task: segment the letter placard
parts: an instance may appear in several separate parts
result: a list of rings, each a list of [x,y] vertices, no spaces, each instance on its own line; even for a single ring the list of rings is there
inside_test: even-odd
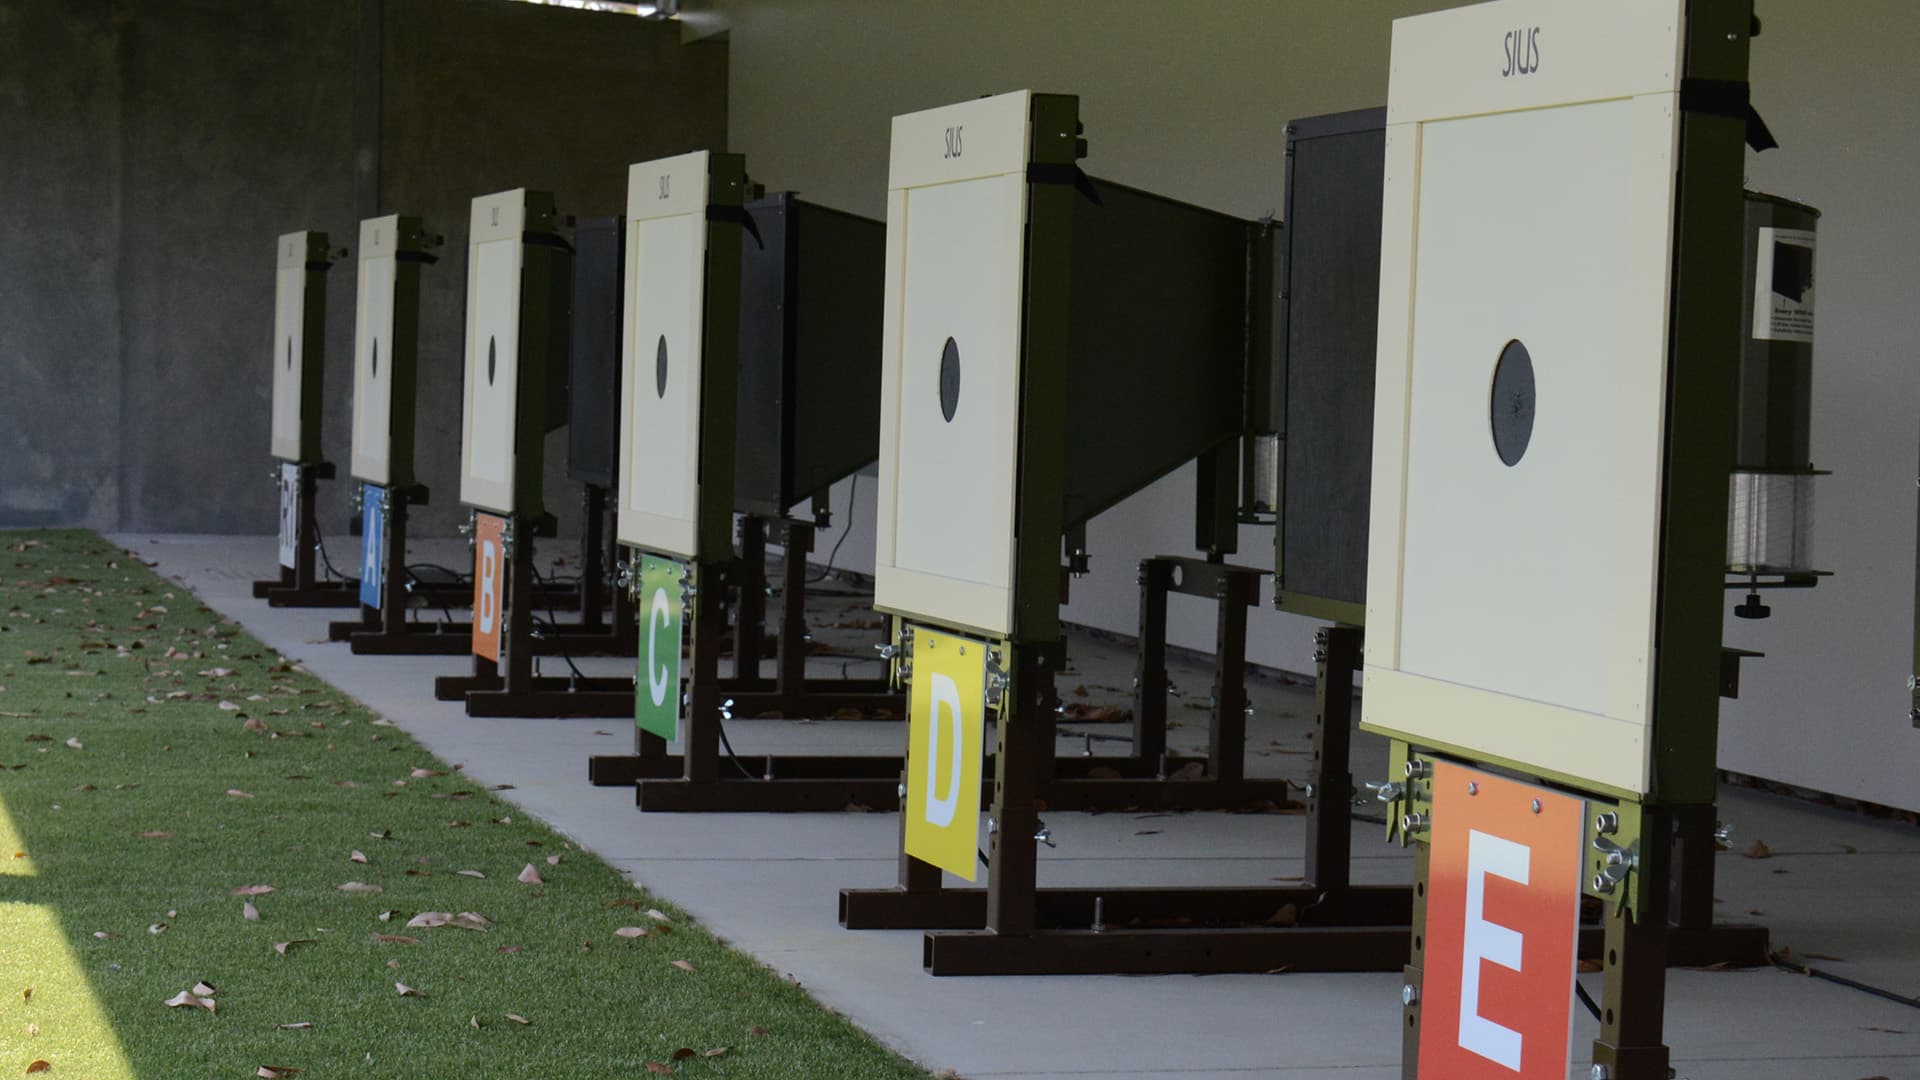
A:
[[[384,488],[369,484],[363,486],[363,556],[361,562],[359,596],[362,606],[377,609],[382,606],[382,590],[385,566],[385,537]]]
[[[479,512],[475,518],[475,590],[473,602],[472,654],[497,663],[500,659],[501,628],[505,580],[505,539],[506,519]]]
[[[912,683],[909,699],[909,752],[907,756],[904,843],[905,853],[971,881],[976,877],[985,707],[986,645],[922,628],[915,631]]]
[[[678,737],[682,692],[682,666],[683,584],[687,568],[680,562],[651,555],[640,555],[638,612],[641,621],[640,668],[636,682],[635,715],[637,728],[670,741]]]
[[[1440,761],[1435,767],[1419,1076],[1449,1080],[1560,1080],[1567,1075],[1582,877],[1585,803],[1580,799]]]

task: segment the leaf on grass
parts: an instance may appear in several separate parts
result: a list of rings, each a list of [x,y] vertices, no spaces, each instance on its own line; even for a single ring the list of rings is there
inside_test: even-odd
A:
[[[403,983],[397,982],[394,985],[399,995],[403,997],[411,996],[424,998],[428,995],[420,991]]]
[[[96,931],[93,935],[96,939],[107,940],[119,939],[123,935],[108,931]]]
[[[749,1030],[752,1035],[759,1036],[766,1036],[770,1034],[768,1029],[759,1025],[753,1025]]]
[[[647,1072],[658,1074],[671,1074],[673,1070],[667,1065],[658,1062],[648,1061],[646,1065]]]
[[[685,972],[692,973],[697,970],[690,962],[683,960],[673,960],[670,965]]]
[[[522,884],[544,884],[543,880],[537,872],[532,864],[526,864],[517,879]]]
[[[503,1015],[509,1020],[518,1024],[527,1025],[531,1024],[530,1020],[518,1014],[512,1013],[507,1013]]]
[[[410,773],[410,777],[415,779],[426,778],[441,777],[447,775],[444,771],[431,770],[423,768],[413,768]]]
[[[486,875],[481,871],[469,869],[456,870],[456,874],[460,876],[466,876],[479,879],[485,879]]]
[[[546,859],[547,864],[555,866],[559,865],[562,860],[562,856],[558,855],[547,856]]]
[[[194,986],[190,988],[190,992],[201,997],[211,997],[215,996],[217,992],[215,988],[210,985],[203,982],[197,982]]]
[[[255,1076],[264,1080],[286,1080],[297,1075],[303,1071],[300,1067],[270,1066],[262,1065],[257,1070]]]
[[[255,797],[248,792],[238,789],[227,789],[226,794],[231,797],[251,799]]]
[[[462,912],[457,914],[448,925],[454,928],[485,932],[491,925],[491,921],[485,917],[475,912]]]
[[[261,916],[256,906],[250,901],[243,902],[242,916],[245,921],[260,921]]]
[[[1771,857],[1773,851],[1762,841],[1756,840],[1753,845],[1744,852],[1745,857],[1752,859],[1765,859]]]
[[[234,673],[233,669],[222,667],[215,667],[208,669],[199,671],[198,674],[203,677],[224,678],[232,676]]]
[[[275,1030],[303,1030],[312,1029],[315,1025],[311,1022],[295,1022],[291,1023],[283,1023],[274,1025]]]
[[[149,933],[156,936],[167,931],[169,925],[165,923],[157,923],[149,925]]]
[[[264,733],[270,730],[266,724],[259,719],[250,717],[243,724],[243,730],[259,733]]]
[[[296,939],[291,941],[274,943],[274,949],[276,953],[283,957],[287,955],[289,950],[293,945],[311,943],[315,943],[315,939]]]
[[[222,711],[239,711],[240,707],[238,704],[229,700],[222,700],[218,702],[218,708]]]
[[[352,850],[349,856],[349,862],[364,864],[368,863],[368,859],[366,855],[358,850]]]
[[[672,922],[671,918],[664,913],[656,909],[648,909],[645,914],[655,921],[664,924],[669,924]]]
[[[623,938],[644,938],[649,936],[649,931],[644,928],[629,926],[616,929],[615,936]]]
[[[698,1052],[689,1047],[679,1047],[670,1056],[670,1061],[682,1061],[697,1056]]]
[[[516,944],[499,947],[496,953],[507,955],[517,954],[522,951],[523,946]]]
[[[335,886],[335,890],[355,894],[377,894],[383,892],[383,888],[377,885],[354,881],[351,881]]]
[[[727,1053],[731,1048],[722,1046],[709,1049],[703,1052],[702,1056],[708,1058],[713,1058],[721,1056]]]
[[[435,928],[447,925],[453,918],[452,913],[436,912],[425,912],[416,915],[405,924],[410,928]]]
[[[51,1063],[44,1059],[40,1059],[34,1061],[28,1065],[25,1071],[26,1075],[49,1072],[52,1068]]]
[[[70,737],[66,740],[65,745],[74,750],[81,750],[84,748],[83,744],[79,739]]]
[[[275,887],[271,885],[247,885],[232,889],[232,895],[239,896],[249,896],[269,894],[275,891]]]
[[[419,944],[420,940],[411,936],[374,933],[371,939],[377,943],[391,943],[413,945]]]
[[[197,996],[189,991],[183,991],[173,997],[166,1000],[163,1004],[170,1008],[193,1007],[201,1008],[211,1013],[216,1012],[216,1005],[212,1000]]]

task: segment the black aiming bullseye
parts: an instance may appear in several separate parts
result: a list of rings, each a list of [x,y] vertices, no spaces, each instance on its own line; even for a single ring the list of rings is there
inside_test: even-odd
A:
[[[945,343],[940,361],[938,393],[941,411],[946,422],[951,423],[956,413],[960,389],[960,362],[956,342],[950,336]]]
[[[1534,425],[1536,404],[1535,374],[1529,351],[1516,339],[1508,342],[1502,349],[1495,368],[1490,397],[1491,431],[1494,447],[1501,461],[1509,467],[1517,465],[1528,449]]]
[[[497,366],[496,339],[490,336],[488,347],[487,370],[487,378],[489,387],[494,384]]]
[[[663,334],[658,339],[656,351],[656,391],[659,398],[664,399],[668,375],[668,354]]]

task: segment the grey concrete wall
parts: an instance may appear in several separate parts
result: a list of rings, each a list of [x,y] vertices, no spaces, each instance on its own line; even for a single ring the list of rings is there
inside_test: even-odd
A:
[[[419,468],[436,495],[421,530],[445,533],[457,517],[459,381],[467,203],[475,195],[517,186],[552,188],[569,214],[619,213],[628,162],[725,142],[726,46],[715,42],[683,46],[675,26],[494,0],[385,0],[385,4],[291,0],[0,0],[0,199],[0,409],[0,525],[74,524],[134,530],[268,532],[274,523],[267,426],[274,237],[300,228],[326,229],[338,247],[353,245],[366,197],[377,192],[379,212],[424,213],[449,240],[442,262],[426,271]],[[324,450],[346,475],[354,264],[347,259],[330,272]],[[378,184],[356,184],[356,113],[371,103],[378,118]],[[549,505],[571,527],[577,498],[564,482],[564,435],[549,439]],[[359,77],[369,12],[384,37],[378,84]],[[349,486],[343,481],[323,487],[323,525],[345,529]]]

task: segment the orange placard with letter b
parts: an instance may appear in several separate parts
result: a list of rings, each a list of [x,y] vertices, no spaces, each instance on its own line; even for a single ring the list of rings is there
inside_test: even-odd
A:
[[[478,512],[475,518],[475,562],[472,636],[472,654],[499,663],[505,573],[505,518]]]
[[[1585,804],[1581,799],[1443,762],[1435,764],[1418,1076],[1438,1080],[1563,1080],[1567,1076],[1582,878]]]

